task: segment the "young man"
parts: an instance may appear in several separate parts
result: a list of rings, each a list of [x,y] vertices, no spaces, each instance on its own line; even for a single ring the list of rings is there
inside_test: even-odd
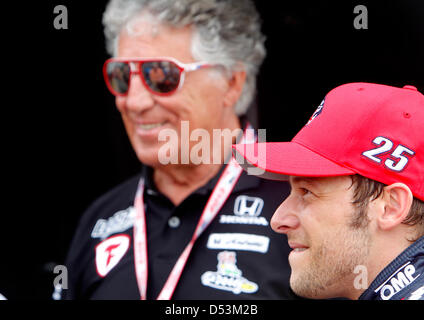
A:
[[[290,281],[291,288],[300,296],[318,299],[337,297],[368,300],[424,299],[424,114],[424,96],[413,86],[398,88],[383,85],[364,83],[352,83],[337,87],[328,94],[306,125],[291,142],[237,145],[233,147],[235,156],[244,168],[258,167],[265,170],[264,178],[284,180],[289,180],[292,189],[290,195],[275,212],[271,222],[274,231],[287,235],[289,246],[293,249],[288,258],[292,269]]]

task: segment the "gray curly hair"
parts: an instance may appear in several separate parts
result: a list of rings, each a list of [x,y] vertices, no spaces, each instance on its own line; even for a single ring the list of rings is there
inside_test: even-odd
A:
[[[264,43],[266,38],[261,32],[261,21],[258,13],[251,0],[111,0],[107,6],[103,18],[104,29],[106,40],[106,46],[109,54],[116,55],[119,34],[123,28],[128,26],[132,19],[144,12],[149,14],[156,18],[159,22],[176,28],[190,25],[194,27],[191,51],[194,58],[200,61],[206,61],[223,65],[227,71],[231,72],[243,68],[246,72],[246,81],[240,98],[235,107],[235,114],[240,115],[245,114],[253,99],[256,89],[256,77],[266,54]]]

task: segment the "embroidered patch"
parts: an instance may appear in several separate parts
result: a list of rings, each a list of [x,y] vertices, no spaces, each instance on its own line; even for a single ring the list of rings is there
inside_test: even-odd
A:
[[[103,241],[96,246],[95,251],[95,258],[96,268],[97,272],[100,277],[105,277],[119,262],[126,253],[129,247],[130,241],[130,237],[127,235],[118,235],[109,238]]]
[[[397,293],[415,281],[421,274],[416,275],[416,269],[414,265],[409,261],[398,269],[381,285],[375,290],[376,294],[378,291],[382,300],[388,300]]]
[[[261,253],[265,253],[268,251],[270,239],[267,237],[258,235],[241,233],[213,233],[209,236],[207,244],[207,248],[212,249],[238,250],[259,252]]]
[[[264,203],[263,199],[256,197],[250,197],[245,195],[241,195],[236,198],[234,205],[234,215],[221,215],[219,222],[223,224],[242,224],[257,225],[268,226],[268,221],[264,217],[260,217],[263,207]]]
[[[313,114],[309,120],[306,125],[308,125],[317,117],[321,114],[324,107],[325,99],[326,98],[324,98],[321,103]]]
[[[247,293],[254,293],[259,289],[257,284],[242,277],[242,271],[236,266],[236,253],[232,251],[224,251],[219,253],[217,257],[218,261],[217,267],[217,271],[206,271],[201,277],[201,283],[205,286],[211,287],[220,290],[229,291],[234,294]]]
[[[234,214],[240,216],[245,216],[256,217],[260,215],[261,214],[264,202],[263,199],[256,197],[250,197],[245,195],[241,195],[236,198],[234,208]]]
[[[121,210],[117,212],[112,216],[106,220],[107,219],[99,219],[96,223],[92,231],[91,236],[92,238],[96,238],[105,239],[111,235],[111,234],[118,233],[122,232],[132,227],[134,223],[135,211],[134,207],[131,206],[125,210]]]

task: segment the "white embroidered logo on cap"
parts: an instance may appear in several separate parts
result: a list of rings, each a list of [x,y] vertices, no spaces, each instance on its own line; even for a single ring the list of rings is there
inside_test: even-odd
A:
[[[313,114],[309,120],[306,125],[309,125],[316,117],[320,115],[324,106],[325,100],[324,98],[321,103]]]

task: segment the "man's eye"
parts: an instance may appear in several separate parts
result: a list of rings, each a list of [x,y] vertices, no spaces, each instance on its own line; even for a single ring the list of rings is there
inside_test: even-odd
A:
[[[309,189],[304,188],[300,188],[300,190],[302,194],[302,195],[306,195],[311,194],[311,191],[307,190]]]

